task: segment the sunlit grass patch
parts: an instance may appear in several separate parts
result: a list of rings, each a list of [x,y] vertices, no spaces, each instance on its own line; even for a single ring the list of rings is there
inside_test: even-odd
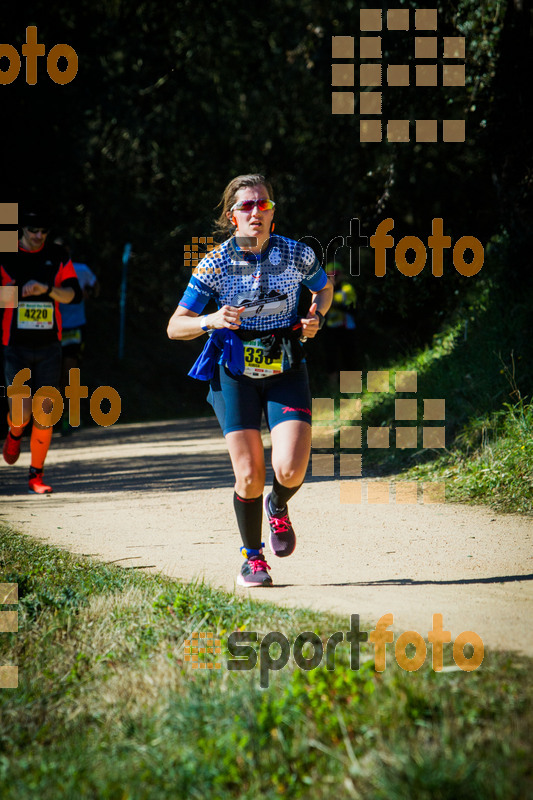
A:
[[[269,689],[260,689],[260,665],[246,672],[228,670],[227,636],[235,630],[258,631],[257,650],[265,633],[280,630],[292,644],[302,631],[313,631],[322,641],[347,627],[347,621],[328,614],[283,608],[226,593],[199,582],[191,584],[82,559],[2,527],[0,534],[2,580],[19,582],[19,632],[0,636],[0,659],[20,666],[19,689],[0,691],[0,780],[3,798],[56,800],[61,797],[156,798],[248,798],[285,796],[295,798],[410,798],[468,800],[479,797],[514,799],[525,797],[532,780],[529,750],[531,727],[531,659],[486,652],[482,666],[474,672],[460,671],[447,653],[444,672],[433,672],[429,656],[417,672],[405,672],[395,663],[393,644],[389,645],[385,672],[375,672],[373,645],[362,644],[360,664],[350,662],[350,648],[346,640],[335,651],[335,669],[328,670],[324,659],[315,668],[299,669],[291,656],[284,669],[269,673]],[[184,641],[196,630],[212,630],[224,643],[221,670],[192,670],[184,660]]]

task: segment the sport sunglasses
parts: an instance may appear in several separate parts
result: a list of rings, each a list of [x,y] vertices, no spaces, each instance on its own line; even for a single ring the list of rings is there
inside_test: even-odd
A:
[[[263,211],[272,210],[275,206],[275,202],[269,199],[261,199],[259,200],[241,200],[237,202],[231,207],[231,211],[237,210],[247,212],[251,212],[256,205],[259,211]]]

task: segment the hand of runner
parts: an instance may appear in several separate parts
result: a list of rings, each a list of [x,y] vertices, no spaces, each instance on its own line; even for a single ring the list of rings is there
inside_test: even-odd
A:
[[[306,317],[301,319],[302,327],[302,335],[308,338],[313,338],[319,330],[319,318],[316,314],[317,304],[315,301],[310,307]]]
[[[234,330],[238,329],[241,326],[240,315],[245,308],[245,306],[235,307],[228,305],[223,305],[218,311],[211,315],[209,315],[209,326],[216,329],[227,328]]]
[[[31,280],[26,283],[22,288],[22,296],[25,297],[29,296],[46,294],[50,287],[46,284],[41,283],[37,281]]]

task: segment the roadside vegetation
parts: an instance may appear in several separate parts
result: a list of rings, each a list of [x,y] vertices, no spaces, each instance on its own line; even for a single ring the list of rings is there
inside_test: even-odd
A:
[[[259,641],[268,631],[279,630],[292,642],[301,631],[316,631],[324,642],[334,631],[347,631],[350,621],[328,615],[261,604],[199,584],[184,585],[166,578],[98,563],[37,542],[7,527],[0,528],[0,581],[18,583],[19,591],[18,611],[19,632],[0,636],[1,664],[19,664],[19,687],[0,690],[0,782],[2,798],[57,800],[61,798],[235,798],[276,797],[452,800],[525,798],[531,794],[531,660],[508,653],[487,652],[479,670],[461,672],[445,649],[445,669],[437,674],[431,670],[431,647],[424,665],[416,672],[403,671],[394,662],[393,645],[389,645],[385,672],[374,671],[373,646],[362,645],[360,669],[350,669],[348,644],[338,645],[335,671],[328,671],[324,664],[304,672],[291,659],[285,669],[271,673],[269,689],[259,687],[259,670],[231,672],[227,669],[227,634],[238,629],[259,632]],[[222,641],[222,655],[212,657],[221,663],[221,669],[194,670],[184,659],[184,642],[195,631],[216,632]],[[361,621],[361,630],[370,630],[375,624]]]
[[[492,280],[489,276],[502,270],[510,257],[507,243],[496,240],[489,249],[488,275],[445,325],[434,336],[430,344],[411,355],[400,357],[385,366],[370,365],[370,369],[389,371],[389,392],[368,392],[363,380],[363,426],[391,426],[389,449],[368,449],[363,435],[363,475],[395,475],[403,480],[445,481],[447,500],[488,504],[499,511],[533,513],[533,406],[531,392],[533,381],[530,336],[530,311],[533,300],[533,290],[527,287],[520,299],[502,289],[501,282]],[[446,426],[445,449],[424,449],[421,429],[425,426]],[[416,449],[397,449],[395,429],[403,426],[418,426],[418,445]],[[395,399],[417,399],[417,420],[398,422],[395,417]],[[417,375],[417,392],[395,392],[395,374],[399,371],[415,371]],[[445,419],[424,421],[424,399],[445,399]]]

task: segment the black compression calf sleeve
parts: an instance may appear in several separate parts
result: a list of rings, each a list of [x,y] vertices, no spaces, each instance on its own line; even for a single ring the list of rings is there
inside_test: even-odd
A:
[[[271,510],[275,512],[285,509],[288,502],[293,495],[298,491],[302,484],[296,487],[287,488],[279,483],[275,475],[274,474],[273,486],[270,501]]]
[[[263,499],[262,495],[256,498],[250,499],[241,498],[236,492],[233,493],[234,507],[238,525],[244,547],[248,549],[255,549],[259,550],[261,547],[261,536],[263,505]]]

